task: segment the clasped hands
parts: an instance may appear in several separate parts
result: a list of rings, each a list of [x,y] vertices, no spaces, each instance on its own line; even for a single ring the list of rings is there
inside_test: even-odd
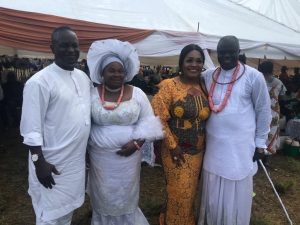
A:
[[[45,157],[41,157],[38,161],[34,163],[35,167],[35,171],[37,176],[37,178],[42,185],[46,188],[52,189],[54,184],[56,184],[52,175],[52,173],[56,175],[60,175],[60,173],[56,168],[55,166],[47,162],[44,158]],[[134,143],[136,141],[132,140],[122,146],[121,150],[117,151],[118,155],[127,157],[131,155],[136,151],[138,150],[136,144],[138,144],[138,146],[142,146],[144,142],[143,140],[139,140]]]
[[[138,150],[139,150],[137,146],[136,145],[136,144],[140,147],[144,144],[144,140],[132,140],[130,141],[124,145],[122,146],[121,150],[117,151],[116,153],[121,156],[127,157],[131,155]],[[134,143],[135,141],[136,143]]]

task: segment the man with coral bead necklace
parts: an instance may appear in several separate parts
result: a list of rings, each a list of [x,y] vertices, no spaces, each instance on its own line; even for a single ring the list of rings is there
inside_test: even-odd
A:
[[[270,102],[267,87],[263,75],[255,69],[238,61],[238,57],[240,50],[238,39],[234,36],[224,36],[218,43],[217,48],[218,60],[220,64],[218,68],[205,71],[203,75],[207,89],[209,93],[209,103],[212,113],[207,123],[207,144],[203,167],[203,183],[200,213],[198,225],[208,224],[209,225],[247,225],[250,221],[252,201],[253,185],[253,176],[257,170],[257,160],[263,157],[271,119]]]

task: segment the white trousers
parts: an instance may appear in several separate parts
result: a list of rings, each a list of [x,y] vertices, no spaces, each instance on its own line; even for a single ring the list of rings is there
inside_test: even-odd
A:
[[[36,218],[36,225],[71,225],[72,218],[73,214],[73,210],[72,212],[66,215],[61,217],[54,220],[48,221],[43,221],[42,219],[38,218]]]
[[[198,225],[249,225],[250,221],[251,213],[252,202],[253,186],[253,178],[252,174],[251,174],[242,180],[235,181],[226,179],[217,175],[210,173],[207,171],[203,170],[203,184],[201,201],[200,212],[199,218]]]

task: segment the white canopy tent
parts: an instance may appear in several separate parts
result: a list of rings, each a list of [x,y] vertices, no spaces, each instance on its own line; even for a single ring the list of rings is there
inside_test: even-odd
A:
[[[143,62],[147,64],[163,64],[176,65],[180,51],[183,46],[192,43],[198,44],[205,49],[216,50],[218,40],[225,35],[236,35],[240,40],[241,50],[250,58],[262,58],[286,60],[300,60],[300,4],[299,0],[268,0],[264,1],[254,0],[188,0],[184,1],[178,0],[89,0],[82,1],[76,0],[56,0],[38,1],[30,0],[24,1],[0,0],[0,7],[11,9],[57,16],[98,23],[150,30],[155,30],[151,35],[134,43]],[[25,51],[23,49],[4,46],[0,51],[4,49],[8,52],[22,56],[40,56],[49,57],[49,54],[39,52]]]
[[[300,1],[298,0],[280,1],[282,0],[263,0],[265,1],[257,0],[230,0],[248,9],[255,11],[255,12],[292,29],[298,32],[300,32],[300,11],[299,9],[300,5]]]

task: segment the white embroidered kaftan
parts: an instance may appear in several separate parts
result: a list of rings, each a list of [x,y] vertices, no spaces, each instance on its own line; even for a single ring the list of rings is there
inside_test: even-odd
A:
[[[54,165],[61,174],[52,176],[57,184],[51,189],[47,189],[41,185],[37,179],[34,166],[29,153],[29,193],[32,199],[33,206],[37,217],[47,221],[56,219],[65,215],[82,205],[84,201],[85,159],[86,148],[90,130],[90,93],[91,83],[86,74],[79,70],[67,71],[62,69],[54,63],[37,73],[27,81],[24,89],[23,100],[22,116],[20,128],[21,134],[24,138],[24,144],[31,146],[42,146],[43,155],[48,162]]]
[[[250,220],[252,200],[253,180],[253,175],[257,169],[257,164],[253,162],[253,156],[256,147],[266,148],[266,141],[269,130],[271,115],[270,100],[265,80],[262,74],[253,68],[241,65],[237,78],[238,78],[234,83],[231,94],[225,107],[221,112],[216,113],[212,112],[206,127],[207,131],[206,150],[204,158],[203,174],[203,186],[200,213],[198,225],[245,225],[249,224]],[[225,96],[228,84],[216,84],[213,96],[213,105],[218,108]],[[218,81],[222,83],[229,83],[235,68],[226,71],[222,69]],[[203,74],[208,91],[213,81],[212,75],[215,70],[208,70]]]
[[[254,153],[256,147],[266,148],[266,142],[270,126],[271,118],[271,114],[270,99],[265,80],[262,74],[255,69],[246,65],[241,65],[238,75],[239,78],[245,68],[244,75],[234,83],[231,94],[225,107],[221,112],[216,113],[212,112],[210,117],[207,122],[206,129],[207,132],[206,149],[203,168],[209,172],[230,180],[240,180],[248,176],[253,169],[255,165],[252,160]],[[213,96],[213,104],[218,108],[224,98],[228,85],[224,85],[216,84]],[[235,68],[227,71],[222,69],[218,81],[222,83],[230,82],[233,73]],[[213,69],[204,72],[203,76],[206,84],[207,90],[209,90],[213,80],[212,79]]]

